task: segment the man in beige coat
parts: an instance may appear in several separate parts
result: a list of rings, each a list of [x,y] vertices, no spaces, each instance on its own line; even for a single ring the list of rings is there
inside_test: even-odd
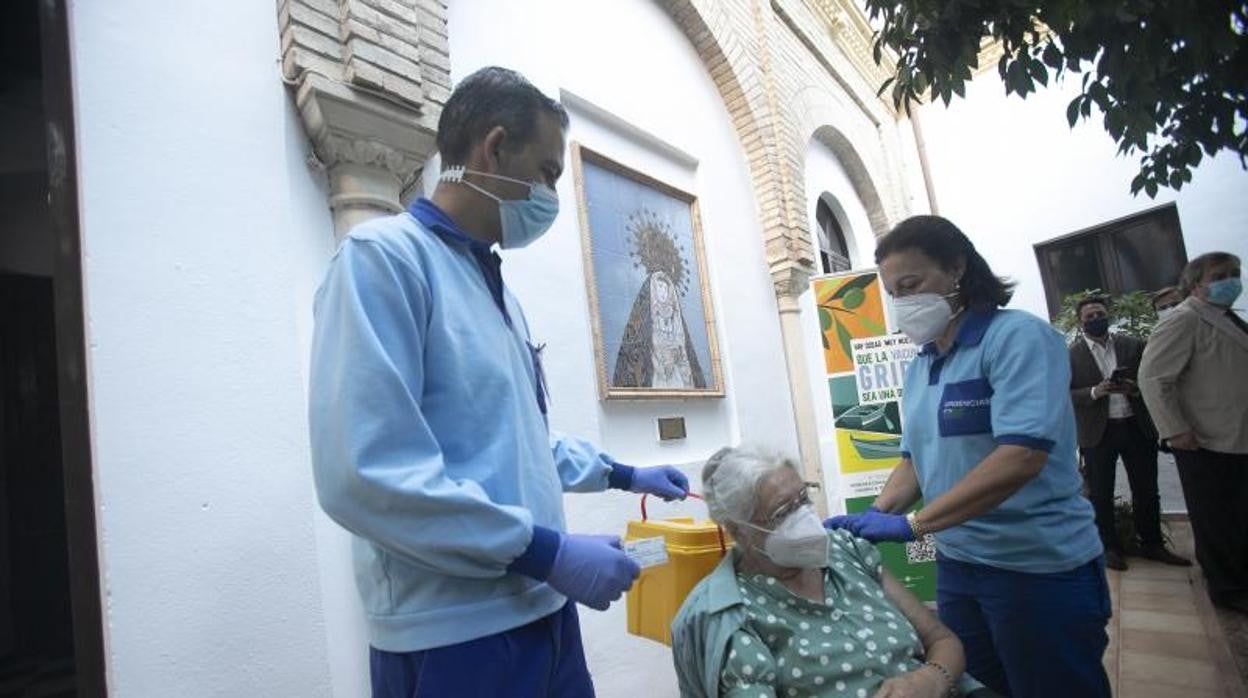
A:
[[[1216,604],[1248,613],[1248,325],[1233,308],[1242,291],[1240,258],[1228,253],[1214,252],[1195,258],[1183,271],[1180,284],[1189,297],[1156,326],[1144,352],[1139,371],[1139,385],[1159,433],[1173,449],[1194,534],[1197,558],[1207,578],[1210,596]]]

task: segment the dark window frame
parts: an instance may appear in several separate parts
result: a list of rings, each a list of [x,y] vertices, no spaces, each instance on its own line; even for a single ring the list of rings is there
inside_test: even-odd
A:
[[[1047,258],[1049,252],[1081,243],[1089,244],[1096,253],[1096,264],[1100,283],[1095,286],[1108,294],[1116,295],[1137,290],[1157,290],[1153,288],[1132,288],[1125,280],[1124,267],[1117,247],[1118,237],[1136,228],[1140,222],[1155,221],[1171,233],[1171,249],[1161,252],[1175,255],[1180,269],[1187,263],[1186,246],[1176,204],[1172,202],[1147,209],[1035,244],[1033,248],[1042,281],[1048,310],[1051,318],[1057,317],[1063,297],[1058,271],[1052,268]],[[1172,281],[1157,288],[1177,282],[1177,273]]]

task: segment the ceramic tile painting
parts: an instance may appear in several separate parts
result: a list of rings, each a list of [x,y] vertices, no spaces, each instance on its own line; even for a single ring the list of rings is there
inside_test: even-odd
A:
[[[601,399],[721,397],[723,389],[696,197],[629,168],[575,143],[573,151],[587,285],[594,336],[597,377]]]

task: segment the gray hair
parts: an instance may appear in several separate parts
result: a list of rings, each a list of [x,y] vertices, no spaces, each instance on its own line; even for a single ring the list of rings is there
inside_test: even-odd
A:
[[[1237,266],[1241,263],[1239,257],[1231,253],[1215,251],[1201,255],[1190,261],[1181,272],[1179,284],[1180,290],[1184,296],[1190,295],[1199,285],[1209,268],[1217,264],[1232,262]]]
[[[755,497],[758,484],[764,477],[780,469],[787,468],[800,472],[792,460],[749,447],[735,448],[728,447],[720,450],[708,459],[702,471],[702,482],[703,496],[712,520],[720,524],[731,522],[748,522],[754,514]]]

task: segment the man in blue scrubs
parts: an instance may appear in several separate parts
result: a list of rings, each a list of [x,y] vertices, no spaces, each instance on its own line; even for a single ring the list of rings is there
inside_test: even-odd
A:
[[[575,601],[603,611],[632,584],[640,568],[621,551],[618,537],[566,533],[561,493],[620,489],[682,499],[688,492],[687,478],[670,466],[635,468],[620,464],[587,442],[551,433],[539,351],[530,338],[523,311],[504,283],[495,246],[521,248],[548,230],[560,209],[554,187],[563,170],[568,115],[515,71],[488,67],[464,79],[443,107],[437,140],[444,171],[432,198],[418,200],[404,213],[364,223],[350,232],[335,255],[316,297],[309,408],[314,475],[321,506],[354,535],[355,571],[369,626],[373,696],[590,696],[594,693],[582,650]]]

